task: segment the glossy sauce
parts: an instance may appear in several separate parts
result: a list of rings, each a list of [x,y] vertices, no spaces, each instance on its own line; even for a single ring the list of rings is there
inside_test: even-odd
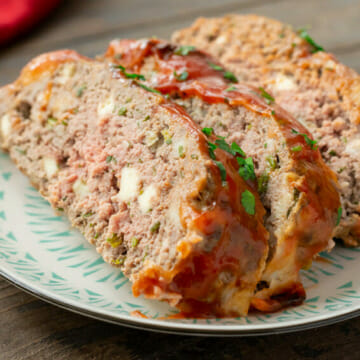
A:
[[[277,124],[286,141],[290,156],[294,159],[294,171],[306,179],[296,188],[307,196],[308,204],[297,213],[297,227],[292,234],[286,240],[290,250],[296,248],[296,257],[297,271],[310,262],[315,254],[324,249],[327,245],[335,225],[337,210],[340,205],[339,198],[336,188],[337,181],[335,174],[326,167],[318,150],[311,147],[301,134],[306,134],[312,140],[308,130],[273,102],[267,103],[258,89],[241,84],[233,83],[224,77],[224,70],[215,70],[212,65],[222,66],[205,53],[198,51],[190,51],[186,56],[174,54],[179,48],[161,41],[152,39],[141,41],[125,40],[112,42],[105,56],[112,62],[121,64],[129,71],[140,73],[148,57],[152,59],[154,75],[146,81],[150,86],[163,93],[175,97],[187,98],[197,96],[209,104],[224,103],[230,106],[242,106],[265,117],[272,117]],[[300,303],[305,297],[305,292],[300,282],[295,282],[288,287],[281,289],[269,299],[254,299],[253,307],[261,311],[275,311],[284,306]],[[180,81],[177,77],[186,71],[188,75],[184,81]],[[276,271],[276,263],[271,261],[272,271]],[[301,145],[301,151],[290,150]],[[236,90],[227,91],[231,86],[236,86]],[[181,280],[183,284],[189,285],[192,283]],[[300,133],[295,135],[294,130]]]

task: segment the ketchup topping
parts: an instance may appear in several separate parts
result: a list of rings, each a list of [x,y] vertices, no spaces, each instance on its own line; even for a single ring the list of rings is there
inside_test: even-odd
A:
[[[296,190],[306,195],[306,205],[301,208],[296,215],[297,219],[297,227],[288,234],[286,240],[287,248],[282,258],[274,258],[268,265],[268,271],[275,271],[281,268],[281,264],[291,252],[296,251],[296,272],[309,263],[315,254],[327,247],[334,228],[340,203],[337,188],[337,180],[335,175],[324,163],[316,145],[307,129],[298,122],[284,110],[276,104],[276,100],[264,91],[247,85],[238,83],[234,75],[227,73],[219,63],[204,52],[191,48],[185,54],[181,54],[180,48],[171,44],[154,39],[140,41],[130,40],[112,41],[105,55],[111,62],[120,64],[130,71],[152,74],[145,82],[158,91],[175,99],[179,97],[184,98],[199,97],[208,104],[224,103],[231,107],[242,106],[264,117],[272,117],[277,124],[285,139],[289,155],[293,160],[293,172],[303,178],[300,184],[296,182]],[[252,306],[261,311],[274,311],[283,306],[301,302],[305,297],[305,293],[301,283],[297,281],[277,293],[273,293],[269,299],[254,299]]]

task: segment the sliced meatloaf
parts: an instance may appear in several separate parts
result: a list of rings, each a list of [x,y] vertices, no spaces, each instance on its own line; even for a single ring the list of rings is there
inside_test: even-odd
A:
[[[277,103],[294,115],[296,119],[306,126],[318,143],[319,148],[325,161],[338,177],[341,191],[342,213],[341,221],[335,232],[335,237],[341,239],[347,246],[356,246],[360,244],[360,135],[359,131],[360,113],[360,77],[356,72],[338,62],[334,56],[324,51],[309,35],[305,29],[296,32],[289,26],[272,19],[251,15],[230,15],[222,18],[208,19],[199,19],[189,28],[181,30],[174,34],[173,40],[181,44],[192,45],[205,50],[214,56],[241,79],[257,86],[264,86],[275,98]]]
[[[299,302],[305,296],[299,277],[299,269],[310,264],[315,254],[324,249],[330,248],[332,244],[331,238],[336,221],[339,207],[339,198],[336,188],[336,177],[324,163],[315,143],[308,131],[287,113],[275,104],[271,96],[262,89],[253,88],[237,83],[236,77],[213,59],[205,54],[187,46],[177,47],[162,41],[152,39],[139,41],[125,40],[111,42],[105,58],[110,62],[119,64],[118,68],[125,72],[134,72],[141,76],[145,84],[169,96],[184,108],[200,126],[215,130],[216,134],[220,135],[212,146],[226,149],[226,142],[237,142],[249,157],[240,161],[240,173],[245,180],[254,176],[254,169],[259,179],[258,188],[267,211],[266,226],[270,233],[270,252],[266,269],[258,286],[258,291],[252,303],[258,310],[271,311],[293,302]]]
[[[221,149],[209,149],[208,142],[215,141],[215,134],[207,138],[198,128],[182,108],[171,103],[142,84],[137,84],[141,77],[126,74],[103,63],[89,60],[72,51],[60,51],[40,56],[28,64],[14,83],[1,89],[0,112],[1,146],[6,150],[17,165],[30,179],[32,183],[60,214],[65,213],[73,225],[81,231],[107,262],[119,267],[132,282],[134,295],[143,294],[150,298],[166,300],[187,314],[225,316],[246,314],[252,297],[265,265],[268,246],[268,235],[263,225],[264,209],[256,192],[254,183],[240,178],[236,157]],[[237,158],[243,158],[238,149]]]

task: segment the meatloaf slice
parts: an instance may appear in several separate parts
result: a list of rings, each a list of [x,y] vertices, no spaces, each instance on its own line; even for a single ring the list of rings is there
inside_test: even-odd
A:
[[[324,163],[315,143],[307,130],[287,113],[275,104],[271,96],[262,89],[253,88],[237,83],[237,78],[213,59],[205,54],[187,46],[177,47],[162,41],[152,39],[137,41],[128,40],[114,41],[109,46],[106,57],[110,62],[119,64],[119,68],[124,72],[129,71],[138,73],[146,80],[145,84],[169,96],[186,109],[195,121],[203,127],[214,129],[216,134],[222,136],[215,142],[216,146],[227,149],[224,140],[237,143],[250,157],[240,162],[240,173],[245,180],[251,178],[254,166],[259,179],[259,190],[264,204],[267,210],[266,226],[270,233],[270,252],[266,269],[259,284],[256,296],[252,303],[259,310],[270,311],[300,300],[305,296],[299,277],[299,269],[308,265],[317,253],[332,246],[331,238],[335,225],[340,204],[336,186],[336,177]]]
[[[335,232],[335,237],[341,239],[348,246],[360,246],[360,135],[359,131],[360,113],[360,77],[356,72],[338,62],[334,56],[323,51],[308,34],[306,30],[293,31],[290,26],[271,19],[253,15],[230,15],[222,18],[206,19],[199,19],[189,28],[181,30],[173,35],[173,40],[181,44],[192,45],[205,50],[217,58],[240,78],[257,86],[263,86],[274,95],[277,103],[294,115],[297,120],[307,127],[318,142],[319,148],[326,163],[338,176],[341,194],[342,210],[341,221]]]
[[[268,235],[263,225],[264,209],[256,192],[254,183],[248,182],[239,177],[236,157],[220,149],[209,151],[208,140],[184,111],[143,85],[139,86],[137,76],[128,79],[121,71],[83,57],[72,51],[60,51],[39,56],[25,67],[18,80],[0,90],[1,145],[42,194],[60,214],[65,213],[72,222],[96,248],[106,261],[121,268],[133,283],[134,295],[143,294],[150,298],[166,300],[188,314],[225,316],[246,314],[252,297],[265,265]]]

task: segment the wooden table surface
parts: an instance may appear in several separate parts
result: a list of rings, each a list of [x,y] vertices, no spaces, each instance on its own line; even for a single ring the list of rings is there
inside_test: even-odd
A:
[[[360,317],[327,327],[290,334],[266,336],[251,338],[199,338],[151,333],[103,323],[65,311],[35,298],[0,280],[0,359],[187,359],[278,359],[360,359]],[[33,31],[0,52],[0,85],[13,81],[22,67],[28,60],[42,52],[62,48],[73,48],[86,55],[92,56],[104,51],[109,40],[118,37],[145,37],[155,35],[166,39],[176,29],[189,24],[198,16],[216,16],[231,12],[263,14],[290,23],[295,27],[310,26],[310,33],[325,49],[336,54],[341,61],[360,71],[360,0],[354,0],[161,0],[69,0],[64,2],[48,19]]]

